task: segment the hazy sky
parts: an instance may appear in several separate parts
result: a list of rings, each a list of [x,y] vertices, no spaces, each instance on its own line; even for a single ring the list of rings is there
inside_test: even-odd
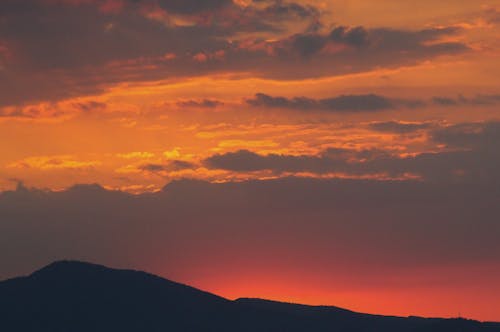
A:
[[[500,148],[500,1],[450,0],[436,1],[286,0],[1,0],[0,11],[0,193],[0,279],[28,272],[54,259],[75,258],[116,266],[143,269],[229,297],[256,296],[318,304],[330,304],[376,313],[457,316],[500,321]]]

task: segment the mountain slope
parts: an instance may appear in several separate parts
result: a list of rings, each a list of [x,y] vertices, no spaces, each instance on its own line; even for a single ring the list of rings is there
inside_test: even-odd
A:
[[[334,307],[316,307],[253,299],[241,299],[232,301],[143,272],[111,269],[102,266],[78,262],[63,261],[54,263],[28,276],[0,282],[0,331],[49,331],[53,332],[82,331],[223,331],[350,331],[354,332],[375,331],[428,331],[451,332],[500,331],[500,325],[492,323],[486,324],[468,320],[458,319],[453,320],[389,317],[361,314]]]

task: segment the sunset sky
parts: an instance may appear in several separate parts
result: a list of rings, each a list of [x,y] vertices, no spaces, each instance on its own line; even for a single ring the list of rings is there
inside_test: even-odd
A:
[[[28,273],[58,258],[80,259],[119,267],[141,269],[230,298],[259,297],[312,304],[329,304],[369,313],[473,318],[500,322],[500,0],[376,0],[0,0],[0,279]]]

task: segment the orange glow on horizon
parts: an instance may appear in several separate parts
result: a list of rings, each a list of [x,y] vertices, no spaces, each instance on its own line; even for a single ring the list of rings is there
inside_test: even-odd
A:
[[[309,305],[334,306],[358,312],[383,315],[455,318],[459,317],[484,321],[497,321],[500,301],[496,295],[500,290],[498,285],[492,287],[500,275],[500,269],[495,271],[487,266],[456,267],[448,268],[431,268],[421,271],[409,271],[408,275],[388,277],[383,275],[375,276],[376,281],[366,281],[366,272],[353,270],[351,275],[342,269],[335,274],[311,271],[303,271],[283,266],[283,270],[277,273],[275,268],[266,269],[270,272],[253,272],[248,269],[236,269],[226,268],[224,273],[197,271],[204,276],[195,278],[188,274],[182,281],[192,286],[232,300],[240,298],[256,298]],[[470,280],[477,280],[475,284]],[[458,280],[455,276],[461,276]],[[468,273],[463,271],[469,269]]]

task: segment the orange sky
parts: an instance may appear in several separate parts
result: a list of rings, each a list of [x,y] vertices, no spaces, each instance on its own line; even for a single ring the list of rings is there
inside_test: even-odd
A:
[[[24,5],[15,0],[5,0],[0,7],[0,192],[12,190],[20,186],[58,192],[82,183],[96,183],[109,190],[118,190],[139,196],[160,192],[165,185],[179,179],[196,179],[214,183],[241,183],[253,180],[267,181],[291,177],[328,181],[338,179],[389,183],[394,181],[427,183],[500,186],[497,168],[500,157],[494,141],[500,138],[500,61],[500,1],[423,1],[299,0],[291,1],[213,0],[201,4],[195,1],[145,0],[137,2],[126,0],[28,0]],[[500,305],[488,289],[500,292],[495,278],[500,274],[500,247],[491,247],[499,252],[448,268],[438,264],[401,273],[398,277],[408,282],[394,288],[387,281],[378,287],[347,281],[344,287],[332,286],[327,280],[341,281],[347,275],[327,266],[324,271],[316,266],[296,280],[283,281],[285,272],[249,263],[249,270],[196,277],[201,261],[180,260],[190,268],[176,270],[172,263],[162,268],[159,258],[144,257],[140,266],[229,297],[260,296],[285,300],[337,305],[374,313],[455,316],[459,312],[469,317],[500,321]],[[456,284],[441,282],[437,288],[429,280],[434,276],[461,275]],[[500,235],[498,221],[484,224],[485,233]],[[283,269],[302,270],[304,260],[297,266],[290,264]],[[492,277],[482,278],[482,269],[492,270]],[[491,200],[498,199],[498,190],[493,190]],[[360,274],[371,270],[362,264]],[[473,225],[473,215],[463,223]],[[487,210],[489,218],[499,210]],[[12,275],[16,270],[0,272]]]
[[[458,54],[433,56],[418,55],[413,64],[397,65],[400,60],[359,70],[345,58],[346,72],[332,75],[302,74],[303,69],[290,67],[289,71],[298,73],[297,78],[281,79],[273,74],[254,73],[260,65],[233,67],[227,71],[222,64],[208,73],[168,74],[168,56],[135,57],[93,65],[74,80],[95,80],[100,92],[78,93],[80,83],[76,82],[71,98],[57,97],[50,91],[35,98],[39,101],[23,101],[23,96],[31,99],[30,91],[20,92],[20,102],[4,102],[0,121],[2,144],[0,189],[15,188],[15,180],[21,180],[32,186],[57,189],[65,188],[77,182],[97,182],[107,187],[136,192],[157,190],[170,180],[188,175],[214,180],[237,176],[198,168],[201,160],[215,153],[247,149],[260,153],[314,154],[326,146],[337,146],[394,148],[422,152],[432,148],[423,135],[418,143],[411,146],[400,141],[402,137],[363,130],[366,123],[387,121],[430,122],[443,126],[456,123],[498,120],[497,102],[475,105],[466,104],[453,107],[433,105],[406,110],[399,108],[378,112],[329,112],[313,110],[307,112],[250,106],[244,101],[259,93],[274,96],[320,98],[373,93],[384,97],[428,101],[434,97],[455,98],[461,95],[470,98],[480,95],[496,95],[499,83],[497,1],[487,3],[447,1],[437,4],[433,1],[423,1],[413,5],[388,0],[374,4],[358,1],[306,1],[302,5],[308,4],[318,12],[313,19],[322,22],[321,34],[337,25],[374,29],[383,28],[405,31],[417,31],[455,27],[458,31],[428,42],[434,43],[457,42],[471,48]],[[4,36],[3,79],[7,85],[24,71],[34,66],[20,51],[24,48],[16,44],[16,31]],[[151,174],[140,169],[141,164],[166,164],[170,158],[194,162],[196,174],[189,170],[164,174]],[[351,128],[314,139],[320,132],[348,124]],[[55,75],[64,75],[62,80],[69,80],[68,75],[81,69],[60,67]],[[255,33],[239,33],[233,37],[249,44]],[[105,17],[111,31],[123,8],[110,17]],[[160,64],[167,67],[164,75],[149,75]],[[313,59],[299,59],[303,67],[317,66]],[[203,100],[216,101],[213,107],[203,107]],[[272,40],[288,38],[286,29]],[[137,77],[147,72],[143,77],[129,81],[126,77]],[[282,129],[292,133],[285,137],[281,136]],[[50,56],[65,58],[64,52]],[[29,46],[30,39],[23,35],[25,43]],[[43,68],[37,70],[37,75],[43,75]],[[105,82],[108,74],[114,82]],[[340,62],[332,65],[338,67],[345,66]],[[404,46],[399,53],[404,57]],[[157,76],[150,81],[147,76]]]

